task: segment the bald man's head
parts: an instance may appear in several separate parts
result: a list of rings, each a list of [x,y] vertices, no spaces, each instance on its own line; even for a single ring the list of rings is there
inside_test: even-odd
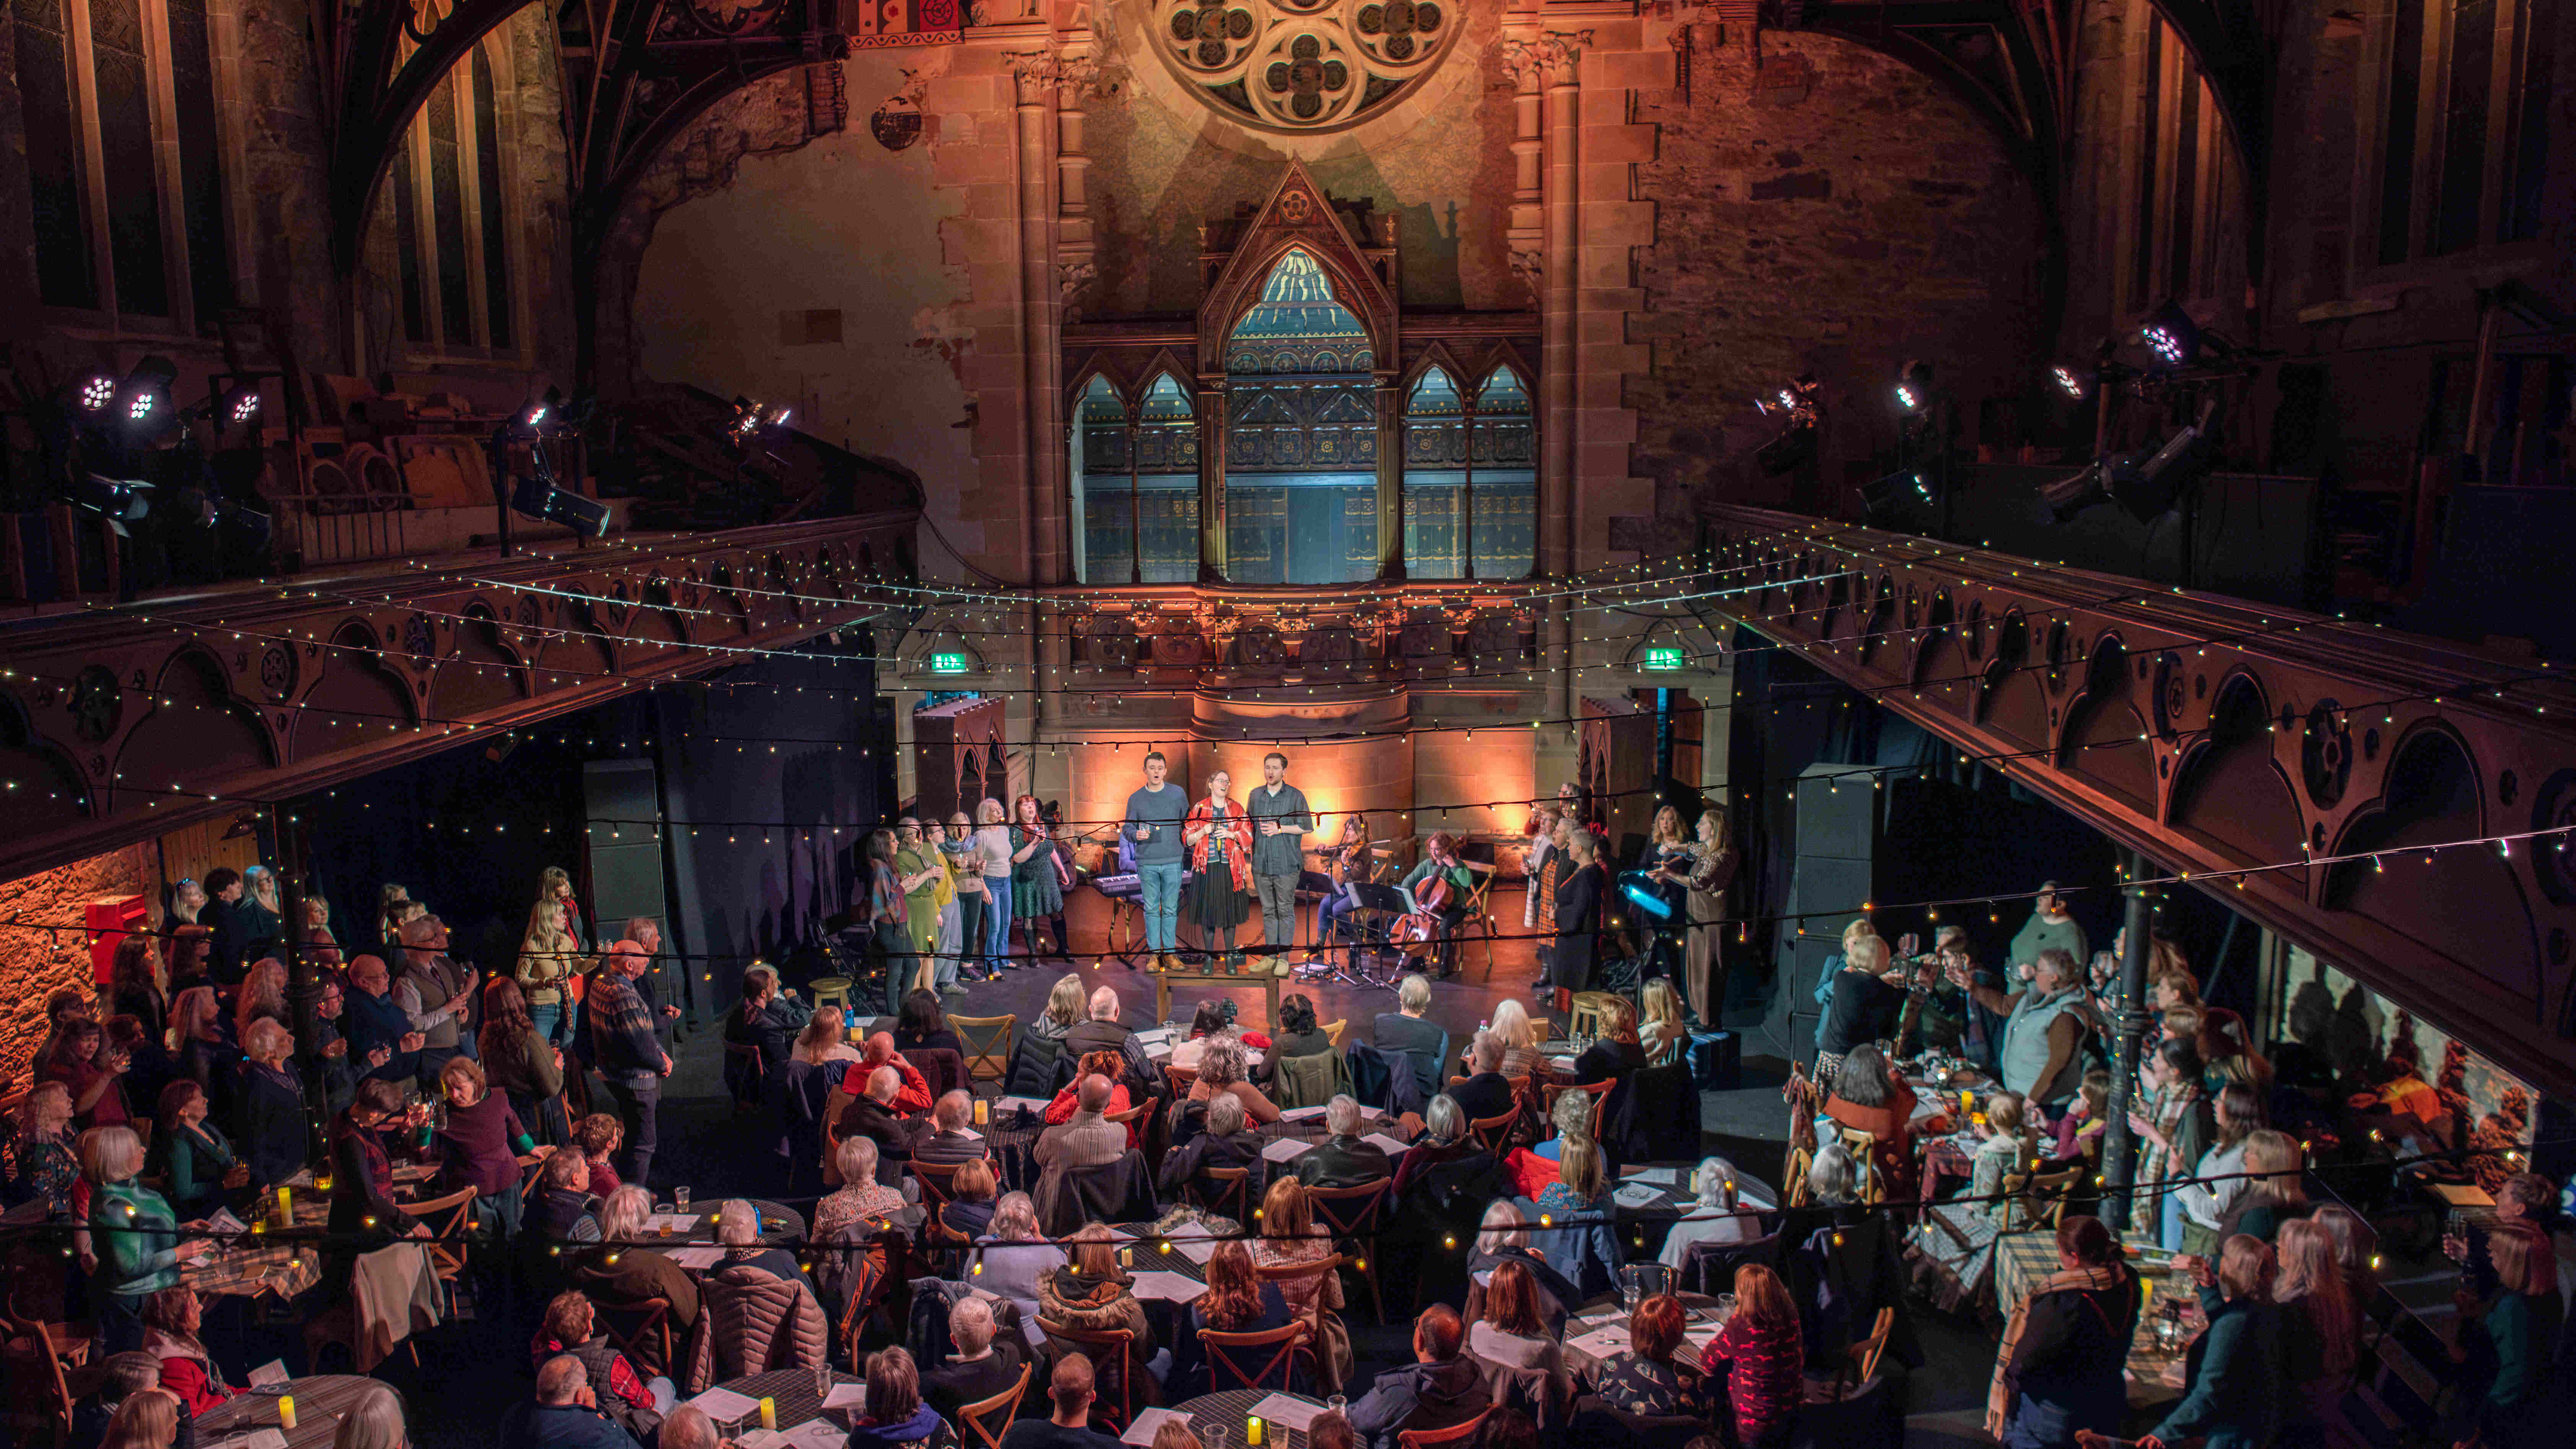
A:
[[[883,1064],[891,1061],[896,1053],[896,1045],[890,1033],[878,1032],[867,1037],[864,1044],[864,1059],[871,1064]]]
[[[1112,1085],[1106,1077],[1095,1073],[1084,1077],[1077,1087],[1077,1103],[1080,1110],[1097,1113],[1106,1109],[1112,1095]]]

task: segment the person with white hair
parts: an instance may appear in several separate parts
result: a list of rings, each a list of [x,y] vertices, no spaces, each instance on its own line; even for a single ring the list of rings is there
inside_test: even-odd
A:
[[[1545,1257],[1530,1246],[1529,1234],[1536,1217],[1511,1199],[1497,1198],[1485,1209],[1479,1230],[1470,1248],[1466,1266],[1471,1277],[1480,1284],[1488,1280],[1495,1268],[1506,1261],[1527,1264],[1549,1302],[1541,1310],[1546,1316],[1561,1317],[1568,1305],[1579,1305],[1584,1297],[1573,1284],[1547,1262]]]
[[[954,1351],[945,1364],[920,1373],[921,1398],[952,1424],[959,1422],[958,1411],[964,1406],[979,1403],[1010,1391],[1017,1382],[1024,1361],[1018,1342],[998,1338],[993,1308],[981,1297],[967,1296],[953,1302],[947,1318]]]
[[[842,1138],[837,1147],[834,1162],[844,1185],[821,1199],[816,1206],[809,1228],[815,1242],[824,1242],[855,1222],[887,1220],[908,1206],[904,1193],[879,1181],[879,1154],[876,1142],[864,1136]]]
[[[1159,1182],[1167,1198],[1186,1196],[1204,1204],[1249,1189],[1224,1183],[1207,1175],[1210,1169],[1255,1171],[1266,1144],[1263,1138],[1249,1127],[1242,1103],[1229,1094],[1216,1097],[1208,1103],[1204,1128],[1166,1155]],[[1249,1198],[1239,1200],[1248,1214]]]
[[[1117,1051],[1128,1066],[1126,1084],[1133,1094],[1141,1094],[1160,1078],[1137,1037],[1122,1024],[1122,1003],[1117,993],[1105,985],[1093,991],[1088,1002],[1088,1018],[1072,1027],[1064,1037],[1062,1053],[1076,1060],[1095,1051]]]
[[[1703,1159],[1692,1178],[1696,1201],[1672,1227],[1657,1261],[1679,1271],[1692,1243],[1727,1244],[1749,1242],[1761,1236],[1759,1214],[1741,1208],[1736,1171],[1725,1159],[1713,1156]]]
[[[1392,1176],[1392,1163],[1384,1149],[1363,1139],[1364,1120],[1361,1105],[1349,1095],[1335,1095],[1324,1112],[1329,1138],[1296,1158],[1296,1177],[1307,1187],[1337,1188],[1361,1186]]]
[[[1516,1104],[1512,1082],[1502,1073],[1507,1045],[1500,1034],[1490,1029],[1476,1033],[1468,1052],[1469,1077],[1464,1081],[1450,1085],[1446,1091],[1473,1120],[1485,1120],[1512,1112]]]
[[[717,1209],[716,1238],[725,1250],[725,1267],[747,1266],[759,1269],[782,1281],[805,1282],[810,1292],[813,1287],[794,1255],[785,1248],[766,1244],[763,1238],[764,1225],[758,1208],[746,1199],[727,1199]]]
[[[932,1107],[930,1130],[915,1139],[910,1153],[914,1160],[939,1165],[953,1165],[985,1157],[987,1145],[983,1138],[971,1131],[972,1097],[965,1089],[955,1089],[943,1094]]]
[[[691,1404],[684,1403],[676,1406],[663,1420],[655,1449],[719,1449],[719,1438],[715,1424],[704,1411]]]
[[[646,1227],[652,1212],[652,1197],[642,1186],[627,1182],[609,1194],[598,1215],[601,1242],[597,1248],[564,1255],[570,1263],[569,1285],[581,1289],[596,1302],[614,1307],[639,1304],[656,1297],[668,1301],[674,1343],[685,1343],[698,1322],[702,1303],[695,1279],[668,1256],[647,1244]],[[648,1374],[668,1374],[673,1365],[658,1361],[659,1336],[646,1336],[635,1343],[639,1369]]]
[[[1024,1319],[1038,1314],[1038,1282],[1068,1262],[1064,1251],[1048,1240],[1037,1224],[1033,1200],[1024,1191],[1004,1194],[997,1203],[989,1234],[978,1240],[969,1282],[1017,1305]]]

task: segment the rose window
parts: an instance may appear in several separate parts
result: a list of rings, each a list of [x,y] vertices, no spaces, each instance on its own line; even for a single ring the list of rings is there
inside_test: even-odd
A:
[[[1175,74],[1213,108],[1242,123],[1274,129],[1326,129],[1355,123],[1393,103],[1435,67],[1464,23],[1452,0],[1159,0],[1154,46]]]

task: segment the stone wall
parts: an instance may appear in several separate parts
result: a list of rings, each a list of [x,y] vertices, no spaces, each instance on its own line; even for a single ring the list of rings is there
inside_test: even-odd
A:
[[[1713,45],[1715,26],[1697,26],[1687,90],[1639,91],[1636,119],[1660,127],[1653,155],[1636,166],[1638,193],[1655,204],[1655,241],[1636,255],[1644,312],[1629,316],[1628,337],[1652,344],[1651,374],[1627,384],[1638,427],[1633,470],[1656,478],[1660,511],[1699,491],[1736,501],[1786,502],[1785,481],[1761,477],[1746,455],[1774,432],[1751,401],[1810,368],[1824,381],[1827,412],[1822,473],[1830,498],[1850,464],[1894,442],[1893,380],[1909,357],[1935,361],[1941,386],[1960,400],[2019,391],[2039,345],[2044,219],[2036,194],[1993,131],[1932,77],[1845,40],[1814,34],[1764,32],[1758,69],[1742,39]]]
[[[60,988],[89,989],[93,979],[87,937],[79,930],[52,932],[12,928],[0,931],[0,1081],[11,1091],[28,1085],[28,1061],[45,1036],[45,998]],[[85,902],[98,897],[137,894],[156,902],[160,893],[156,846],[147,841],[31,876],[0,883],[0,920],[82,922]]]

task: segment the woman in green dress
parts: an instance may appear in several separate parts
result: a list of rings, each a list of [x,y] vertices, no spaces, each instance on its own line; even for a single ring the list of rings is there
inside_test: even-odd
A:
[[[1020,924],[1028,947],[1031,967],[1038,965],[1043,954],[1039,935],[1047,922],[1063,913],[1063,897],[1052,833],[1044,822],[1038,799],[1026,793],[1015,800],[1010,834],[1012,915]],[[1060,956],[1068,950],[1068,943],[1058,938],[1052,954]]]

